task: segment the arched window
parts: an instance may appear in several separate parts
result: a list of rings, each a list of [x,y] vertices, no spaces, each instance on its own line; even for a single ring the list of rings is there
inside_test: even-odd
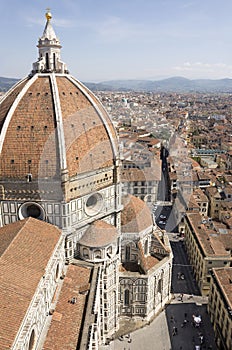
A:
[[[160,293],[162,293],[162,279],[160,278],[158,282],[158,286],[157,291]]]
[[[126,247],[125,259],[126,261],[130,261],[130,247],[128,244]]]
[[[112,254],[112,246],[109,246],[107,249],[107,253],[110,254]]]
[[[116,309],[117,305],[117,298],[116,291],[114,291],[113,294],[113,301],[114,305],[113,303],[114,311]],[[115,328],[117,325],[117,315],[115,311],[114,324]]]
[[[94,257],[98,259],[101,259],[101,250],[96,250],[94,253]]]
[[[60,267],[58,262],[56,269],[55,278],[56,282],[57,281],[59,277]]]
[[[53,67],[55,71],[56,69],[56,57],[54,52],[53,54]]]
[[[49,70],[49,56],[47,52],[46,55],[46,69]]]
[[[31,333],[28,347],[28,350],[32,350],[35,349],[36,340],[36,336],[34,328]]]
[[[125,306],[129,306],[129,294],[130,294],[128,289],[127,288],[124,292],[124,304]]]
[[[144,252],[147,256],[148,252],[148,239],[146,239],[144,247]]]
[[[83,257],[87,259],[89,258],[89,250],[87,248],[83,248]]]

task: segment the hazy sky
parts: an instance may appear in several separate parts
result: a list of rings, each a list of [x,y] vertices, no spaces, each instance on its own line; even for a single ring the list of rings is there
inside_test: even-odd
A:
[[[45,17],[46,8],[50,6],[53,17],[52,23],[56,33],[60,39],[63,47],[61,52],[62,60],[66,62],[70,73],[82,81],[100,81],[114,79],[154,79],[172,76],[182,76],[188,78],[232,78],[232,0],[226,0],[58,0],[0,0],[0,33],[1,37],[0,76],[21,78],[27,75],[32,69],[32,62],[36,61],[38,56],[37,45],[38,39],[42,34],[46,22]]]

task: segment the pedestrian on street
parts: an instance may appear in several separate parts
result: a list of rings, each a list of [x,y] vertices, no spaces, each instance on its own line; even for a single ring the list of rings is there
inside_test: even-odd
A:
[[[174,326],[173,329],[172,335],[175,336],[173,335],[177,335],[178,329],[177,331],[177,327]]]

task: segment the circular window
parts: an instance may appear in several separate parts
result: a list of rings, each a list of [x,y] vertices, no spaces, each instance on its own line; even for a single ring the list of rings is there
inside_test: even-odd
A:
[[[85,208],[85,212],[86,210],[87,215],[91,216],[95,215],[100,212],[101,208],[102,210],[103,203],[103,199],[101,195],[102,194],[96,193],[92,195],[86,200]]]
[[[26,212],[27,210],[27,215],[32,217],[37,218],[40,216],[41,212],[40,208],[37,206],[33,204],[29,206],[28,205]]]
[[[23,219],[29,217],[31,217],[42,220],[45,220],[45,212],[41,205],[40,205],[37,203],[32,202],[28,202],[23,204],[22,204],[20,208],[18,213],[19,219]]]

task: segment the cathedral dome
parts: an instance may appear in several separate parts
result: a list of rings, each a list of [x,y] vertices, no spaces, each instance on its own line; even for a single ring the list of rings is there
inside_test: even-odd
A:
[[[51,13],[46,14],[47,22],[43,34],[38,43],[39,53],[39,60],[33,64],[33,69],[30,75],[16,84],[4,97],[0,102],[0,185],[3,184],[6,196],[8,183],[25,182],[57,180],[63,183],[68,181],[74,183],[75,179],[89,173],[93,173],[100,170],[105,171],[114,165],[118,156],[118,146],[116,133],[113,124],[103,106],[90,90],[79,81],[69,74],[64,63],[60,59],[60,43],[51,25]],[[67,198],[67,192],[74,190],[69,186],[62,190]],[[31,190],[39,191],[36,187]]]
[[[134,196],[128,194],[128,195],[123,196],[122,201],[124,208],[121,214],[121,229],[122,233],[139,233],[145,230],[151,226],[153,225],[151,214],[149,209],[145,202],[138,198]]]
[[[101,220],[98,220],[91,224],[91,225],[86,231],[85,233],[79,241],[79,244],[83,245],[83,246],[99,248],[97,247],[104,247],[108,245],[116,242],[118,236],[118,232],[116,228],[112,225],[105,222]]]

